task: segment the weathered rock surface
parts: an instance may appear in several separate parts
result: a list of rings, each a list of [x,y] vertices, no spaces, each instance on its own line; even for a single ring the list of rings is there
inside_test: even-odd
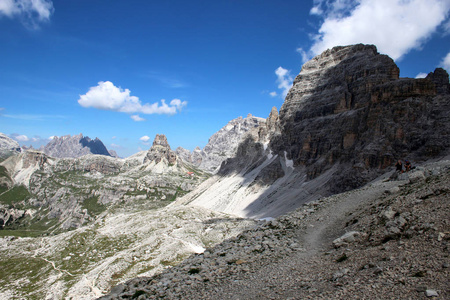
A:
[[[88,136],[85,137],[81,134],[72,136],[68,135],[60,137],[55,137],[42,149],[44,153],[53,157],[64,158],[68,157],[75,158],[83,156],[89,154],[96,154],[108,156],[112,156],[111,155],[104,145],[100,139],[96,138],[92,141]]]
[[[181,155],[182,159],[210,173],[217,173],[222,162],[227,159],[235,156],[240,142],[244,141],[249,136],[258,137],[259,129],[265,126],[265,119],[253,116],[249,113],[246,118],[239,117],[230,121],[216,133],[211,136],[206,146],[202,149],[196,147],[192,152],[188,154],[186,149],[181,148],[177,149],[177,154]]]
[[[20,146],[17,141],[16,141],[12,139],[6,135],[2,133],[0,133],[0,150],[10,150],[20,152]]]
[[[171,149],[164,135],[157,135],[151,149],[124,159],[120,159],[103,155],[87,155],[77,158],[55,158],[35,150],[29,150],[8,158],[0,164],[1,175],[0,179],[0,203],[9,203],[12,207],[30,212],[37,209],[37,214],[31,214],[10,226],[12,222],[7,223],[7,229],[27,228],[39,222],[45,218],[49,220],[45,226],[40,226],[43,234],[51,226],[53,232],[58,232],[79,227],[93,222],[97,216],[112,207],[120,207],[122,203],[126,203],[126,210],[134,210],[156,208],[166,205],[178,197],[183,195],[208,177],[191,165],[180,161]],[[6,195],[1,195],[4,190]]]
[[[339,175],[335,176],[330,184],[330,192],[338,192],[357,187],[377,176],[398,159],[410,158],[419,161],[440,155],[445,156],[449,152],[450,140],[445,138],[450,133],[450,99],[448,74],[442,69],[438,69],[423,79],[399,78],[399,69],[388,56],[379,54],[374,45],[359,45],[338,47],[328,50],[304,64],[280,110],[280,120],[281,134],[270,141],[270,147],[274,152],[280,154],[286,151],[288,158],[293,160],[295,166],[305,166],[308,178],[312,179],[324,173],[334,165],[339,164]]]
[[[6,159],[8,157],[12,155],[14,155],[20,152],[21,152],[21,148],[17,141],[14,140],[2,133],[0,133],[0,160]]]
[[[449,78],[445,70],[437,69],[424,79],[399,78],[399,69],[390,57],[378,53],[375,46],[361,44],[330,49],[304,64],[278,114],[273,109],[264,125],[259,127],[258,135],[247,137],[239,146],[235,156],[224,161],[218,174],[227,176],[227,180],[214,177],[204,184],[216,192],[197,194],[186,202],[248,217],[275,217],[298,207],[304,203],[325,196],[359,187],[393,168],[394,163],[399,159],[409,159],[416,163],[438,157],[444,157],[450,153],[450,139],[446,138],[450,132],[450,107]],[[408,177],[420,176],[419,173],[411,173]]]
[[[144,162],[153,162],[157,164],[163,160],[164,160],[170,165],[174,165],[177,161],[177,156],[175,152],[171,150],[170,146],[165,135],[161,134],[161,135],[157,134],[153,142],[152,146],[149,150],[145,159],[144,158]]]

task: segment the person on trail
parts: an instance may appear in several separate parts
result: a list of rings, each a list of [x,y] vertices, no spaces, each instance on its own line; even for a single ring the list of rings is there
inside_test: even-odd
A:
[[[398,160],[396,164],[395,165],[396,169],[399,173],[403,173],[403,166],[401,160]]]
[[[411,164],[408,159],[407,161],[406,159],[405,164],[405,171],[408,172],[411,170]]]

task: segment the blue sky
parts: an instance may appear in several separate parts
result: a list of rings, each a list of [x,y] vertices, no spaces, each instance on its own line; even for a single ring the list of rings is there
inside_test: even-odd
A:
[[[402,77],[420,77],[440,66],[450,70],[450,0],[282,0],[151,1],[119,0],[0,0],[0,131],[18,140],[21,145],[39,146],[47,143],[50,137],[82,133],[92,138],[99,137],[111,149],[124,157],[149,148],[156,134],[165,134],[172,148],[180,146],[192,150],[197,146],[204,147],[209,137],[232,119],[249,114],[266,118],[273,106],[280,108],[293,78],[299,73],[303,63],[329,47],[363,42],[377,45],[379,52],[390,55],[400,67]]]

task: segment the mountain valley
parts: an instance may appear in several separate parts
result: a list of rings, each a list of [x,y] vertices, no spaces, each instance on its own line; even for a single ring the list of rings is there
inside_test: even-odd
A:
[[[351,293],[342,289],[344,279],[358,287],[358,259],[369,269],[379,266],[384,272],[397,266],[365,259],[365,253],[417,243],[426,252],[427,243],[416,232],[432,230],[430,245],[441,266],[446,256],[449,224],[441,220],[448,211],[448,179],[450,148],[450,86],[448,72],[439,68],[422,79],[400,78],[398,68],[392,59],[378,53],[375,46],[358,44],[329,49],[304,64],[279,111],[274,106],[266,119],[250,115],[232,120],[211,137],[204,148],[172,150],[165,135],[157,134],[150,149],[125,158],[114,157],[99,139],[92,140],[82,135],[56,138],[41,150],[21,149],[17,143],[5,135],[0,134],[0,250],[0,299],[93,299],[103,296],[107,299],[212,298],[234,299],[250,297],[257,299],[311,296],[317,298],[351,297]],[[278,290],[285,277],[298,266],[283,263],[293,257],[310,268],[316,268],[307,258],[317,263],[314,280],[301,279],[299,284],[303,290],[294,292],[295,283]],[[430,267],[416,270],[425,272],[423,282],[413,279],[414,286],[400,276],[409,292],[422,284],[432,285],[442,295],[448,295],[448,286],[442,284],[448,270],[436,270],[437,263]],[[356,231],[361,236],[356,250],[352,244],[329,249],[333,241],[345,233]],[[393,170],[396,160],[412,160],[413,171],[399,174]],[[418,207],[431,198],[437,215],[423,215]],[[344,255],[351,258],[339,268],[322,257],[326,255],[335,261]],[[385,283],[370,277],[376,287]],[[307,277],[308,270],[302,268],[299,276]],[[365,290],[357,296],[364,298],[371,294]],[[393,255],[389,260],[399,264],[401,260]],[[406,211],[399,202],[401,197],[405,198]],[[422,294],[410,293],[411,298],[421,298]],[[264,277],[272,273],[280,278]],[[425,221],[413,218],[420,215]]]

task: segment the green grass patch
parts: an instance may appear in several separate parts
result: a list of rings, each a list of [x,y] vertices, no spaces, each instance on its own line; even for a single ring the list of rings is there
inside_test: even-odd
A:
[[[7,170],[4,166],[0,166],[0,177],[5,177],[9,179],[10,179],[10,177],[7,172]]]
[[[91,197],[84,200],[82,206],[82,208],[84,208],[94,215],[97,215],[105,211],[106,210],[106,206],[100,203],[98,203],[98,196],[94,196],[96,197]]]
[[[15,186],[7,191],[0,195],[0,202],[4,204],[10,205],[15,204],[19,202],[21,202],[29,198],[30,194],[25,186],[19,185],[21,186]]]

